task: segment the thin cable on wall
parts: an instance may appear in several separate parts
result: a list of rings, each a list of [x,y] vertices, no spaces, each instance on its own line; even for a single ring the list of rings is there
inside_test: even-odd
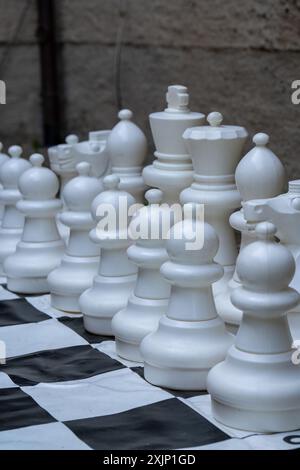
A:
[[[27,12],[32,1],[33,0],[26,0],[22,9],[14,30],[12,35],[8,42],[6,43],[0,62],[0,70],[1,78],[4,78],[5,67],[9,58],[10,48],[15,43],[18,36],[22,28]]]
[[[127,18],[127,14],[128,0],[120,0],[119,9],[119,18],[120,18],[118,31],[117,34],[115,51],[114,70],[115,94],[117,107],[119,110],[123,108],[122,90],[121,83],[121,70],[122,50],[122,46],[124,30]]]

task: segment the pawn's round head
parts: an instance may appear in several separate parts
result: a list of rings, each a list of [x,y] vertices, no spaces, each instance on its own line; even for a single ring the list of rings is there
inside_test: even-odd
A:
[[[257,241],[250,244],[241,251],[237,261],[237,273],[243,285],[253,291],[271,291],[275,292],[288,287],[294,275],[295,269],[295,262],[293,256],[287,248],[276,241],[275,236],[277,229],[274,224],[267,222],[262,222],[257,225],[256,230]]]
[[[76,169],[78,176],[72,179],[68,182],[64,188],[62,196],[67,206],[70,211],[90,211],[91,206],[92,202],[96,196],[100,193],[103,188],[101,182],[97,178],[90,176],[91,165],[87,162],[81,162],[76,165]]]
[[[177,263],[189,264],[194,265],[208,264],[212,263],[215,256],[218,250],[219,244],[219,239],[213,227],[209,224],[195,218],[185,218],[173,226],[169,233],[169,238],[166,243],[166,248],[171,260]]]
[[[12,158],[7,159],[3,164],[0,169],[0,179],[2,184],[5,189],[17,189],[20,176],[28,169],[32,166],[31,165],[28,160],[21,158],[22,150],[21,146],[14,145],[9,148],[8,152]]]
[[[106,175],[103,181],[103,185],[104,189],[93,201],[91,206],[92,214],[95,220],[99,221],[106,217],[113,222],[116,222],[115,226],[118,227],[119,221],[119,214],[124,214],[124,220],[128,220],[127,215],[128,208],[136,202],[133,196],[129,193],[119,188],[120,184],[120,178],[116,174]]]
[[[34,154],[29,158],[32,167],[22,174],[19,180],[19,188],[24,198],[30,200],[47,200],[55,197],[59,188],[59,182],[57,177],[53,171],[42,166],[44,162],[44,157],[40,154]]]

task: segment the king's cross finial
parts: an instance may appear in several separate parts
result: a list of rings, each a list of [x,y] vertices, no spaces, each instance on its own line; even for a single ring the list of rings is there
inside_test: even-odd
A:
[[[189,96],[187,87],[179,85],[173,85],[168,87],[168,91],[166,95],[166,99],[168,104],[168,109],[170,110],[183,111],[188,111]]]

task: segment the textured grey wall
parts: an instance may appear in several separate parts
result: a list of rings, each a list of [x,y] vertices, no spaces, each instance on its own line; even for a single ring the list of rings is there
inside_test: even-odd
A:
[[[300,78],[300,0],[136,0],[56,0],[59,37],[61,48],[61,74],[64,92],[63,102],[65,118],[63,133],[74,132],[84,138],[89,130],[111,127],[116,121],[115,61],[117,37],[122,39],[120,78],[122,105],[132,109],[137,123],[143,127],[149,137],[148,113],[163,108],[165,91],[169,84],[180,83],[189,87],[192,108],[207,113],[212,110],[222,111],[227,123],[245,125],[250,133],[264,131],[270,134],[272,147],[286,164],[290,178],[300,177],[300,105],[291,104],[291,82]],[[7,104],[0,106],[1,127],[0,138],[7,144],[16,143],[26,144],[29,148],[42,142],[38,49],[36,41],[36,21],[35,2],[32,1],[16,43],[12,47],[6,68],[0,77],[7,82]],[[23,0],[0,0],[0,58],[6,42],[11,35]]]

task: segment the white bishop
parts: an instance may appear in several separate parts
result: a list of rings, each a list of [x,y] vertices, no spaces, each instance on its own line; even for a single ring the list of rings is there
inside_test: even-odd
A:
[[[142,170],[147,152],[147,141],[145,135],[137,125],[132,122],[133,113],[129,109],[124,109],[119,112],[118,116],[120,120],[114,127],[108,136],[107,147],[110,159],[112,173],[117,175],[120,179],[120,189],[129,192],[135,199],[139,203],[143,203],[144,199],[144,194],[146,187],[142,174]]]

